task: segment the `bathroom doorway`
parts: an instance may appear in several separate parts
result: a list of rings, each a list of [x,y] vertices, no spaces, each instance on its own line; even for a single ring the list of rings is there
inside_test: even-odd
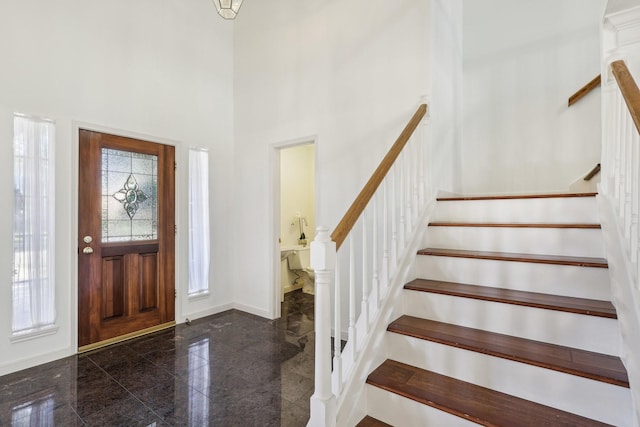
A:
[[[287,293],[301,293],[313,297],[315,276],[310,267],[310,244],[315,237],[316,219],[315,197],[316,189],[316,147],[314,138],[308,138],[275,146],[274,177],[274,232],[277,242],[274,259],[274,317],[281,317],[281,306]]]

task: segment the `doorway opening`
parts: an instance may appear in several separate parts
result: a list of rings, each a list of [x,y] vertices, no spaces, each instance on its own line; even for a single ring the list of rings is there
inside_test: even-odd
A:
[[[316,223],[315,217],[316,169],[315,142],[312,138],[277,146],[275,153],[274,207],[274,226],[277,242],[274,260],[274,299],[275,317],[280,317],[282,313],[282,305],[285,301],[285,294],[291,294],[289,299],[296,294],[304,294],[307,301],[313,300],[315,275],[310,266],[310,243],[314,240]]]

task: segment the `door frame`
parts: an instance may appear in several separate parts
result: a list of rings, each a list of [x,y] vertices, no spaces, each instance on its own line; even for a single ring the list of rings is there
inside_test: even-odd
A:
[[[71,153],[72,159],[71,178],[69,196],[69,204],[71,211],[69,227],[70,231],[69,250],[71,286],[70,299],[71,316],[70,335],[70,347],[76,354],[78,350],[78,329],[79,325],[78,310],[79,285],[78,272],[78,229],[79,223],[78,212],[79,202],[77,192],[79,184],[79,133],[81,129],[141,140],[159,144],[175,146],[175,160],[177,164],[181,164],[183,144],[179,142],[155,136],[78,121],[71,121],[72,142]],[[183,317],[180,299],[182,289],[183,277],[186,272],[182,271],[179,259],[180,248],[183,244],[180,232],[175,237],[175,281],[176,297],[174,301],[175,309],[175,323],[183,322]],[[178,188],[187,188],[186,177],[178,168],[175,172],[175,186],[176,192],[175,221],[179,230],[187,229],[182,223],[187,216],[181,212]]]
[[[280,200],[280,150],[303,145],[314,145],[314,192],[316,200],[319,193],[318,166],[319,139],[317,135],[312,135],[271,144],[270,155],[270,185],[269,198],[271,206],[269,210],[271,218],[269,218],[270,228],[267,252],[270,260],[269,265],[271,282],[269,312],[272,319],[281,318],[281,292],[280,287],[281,277],[280,264],[281,266],[279,238],[281,234],[280,223],[281,219]],[[318,204],[314,202],[315,210],[314,214],[316,226],[320,224],[318,220]]]

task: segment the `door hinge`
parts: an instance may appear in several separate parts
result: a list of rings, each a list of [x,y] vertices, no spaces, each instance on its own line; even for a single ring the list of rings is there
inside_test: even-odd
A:
[[[177,225],[174,224],[174,235],[177,235]]]
[[[174,162],[174,172],[177,168],[177,162]]]
[[[177,299],[177,291],[178,290],[174,289],[174,299]]]

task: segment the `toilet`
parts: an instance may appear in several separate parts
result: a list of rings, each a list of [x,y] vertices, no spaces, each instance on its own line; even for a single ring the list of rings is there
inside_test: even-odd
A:
[[[298,274],[303,281],[304,282],[302,288],[303,292],[309,294],[314,294],[314,285],[315,275],[314,270],[309,267],[309,248],[304,248],[304,249],[292,251],[286,256],[289,270]]]

